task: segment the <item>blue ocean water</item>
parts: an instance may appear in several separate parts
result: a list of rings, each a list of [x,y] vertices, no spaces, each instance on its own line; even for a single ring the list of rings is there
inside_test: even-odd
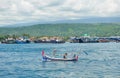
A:
[[[120,78],[120,43],[83,43],[85,44],[79,43],[67,43],[63,44],[0,44],[0,78]],[[68,53],[68,57],[70,57],[75,53],[79,55],[79,60],[76,62],[54,62],[56,61],[50,62],[42,62],[41,59],[41,51],[44,50],[48,55],[52,56],[52,52],[54,48],[55,49],[57,50],[57,57],[62,57],[62,55],[66,52]]]

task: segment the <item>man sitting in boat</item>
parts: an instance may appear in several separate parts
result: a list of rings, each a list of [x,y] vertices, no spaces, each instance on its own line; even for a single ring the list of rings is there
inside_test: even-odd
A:
[[[64,59],[67,59],[67,54],[66,52],[63,56]]]
[[[53,51],[53,57],[57,56],[56,55],[57,50],[55,48]]]
[[[78,60],[78,57],[75,53],[73,56],[73,60],[74,59]]]
[[[74,53],[73,58],[76,58],[76,54],[75,55]]]

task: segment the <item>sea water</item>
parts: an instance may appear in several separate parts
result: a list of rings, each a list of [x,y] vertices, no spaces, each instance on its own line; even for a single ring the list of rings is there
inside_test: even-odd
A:
[[[41,44],[0,44],[0,78],[120,78],[120,43],[73,43],[55,44],[43,44],[39,43]],[[56,57],[60,57],[62,58],[64,53],[68,52],[68,57],[72,57],[75,53],[76,54],[80,57],[79,58],[77,62],[67,61],[69,62],[59,61],[42,62],[41,55],[41,51],[44,50],[44,51],[47,55],[52,56],[53,49],[56,49]]]

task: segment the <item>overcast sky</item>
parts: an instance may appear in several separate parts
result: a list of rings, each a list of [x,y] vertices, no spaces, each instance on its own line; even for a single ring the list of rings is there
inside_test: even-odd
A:
[[[90,17],[119,17],[120,15],[120,0],[0,0],[0,26],[5,25],[13,24],[21,22],[27,22],[39,20],[42,21],[51,21],[67,19],[78,19]]]

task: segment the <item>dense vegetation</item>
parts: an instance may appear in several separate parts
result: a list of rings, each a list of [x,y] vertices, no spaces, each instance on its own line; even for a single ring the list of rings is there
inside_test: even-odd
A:
[[[98,23],[94,24],[41,24],[29,26],[17,27],[1,27],[0,30],[0,38],[2,38],[9,35],[16,36],[26,35],[38,37],[36,36],[60,36],[64,37],[77,36],[84,36],[82,35],[87,34],[91,36],[100,36],[98,37],[105,36],[103,37],[107,36],[105,37],[110,36],[120,36],[120,23]]]

